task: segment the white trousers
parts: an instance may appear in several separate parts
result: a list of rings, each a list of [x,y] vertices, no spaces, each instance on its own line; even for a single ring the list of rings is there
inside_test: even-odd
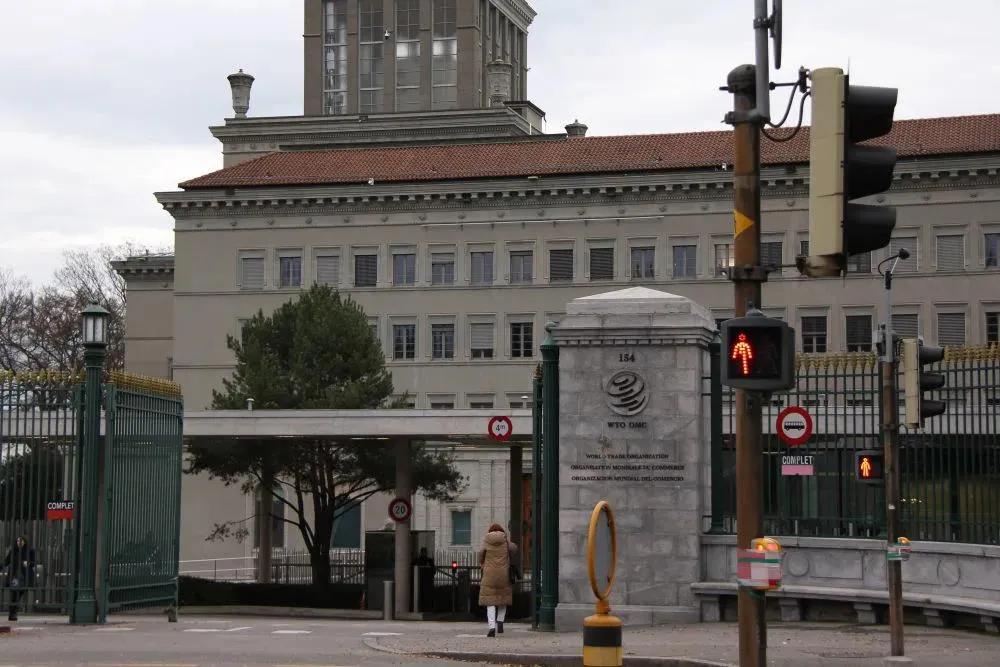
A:
[[[503,604],[498,606],[487,606],[487,613],[488,627],[495,630],[497,621],[504,622],[507,607]]]

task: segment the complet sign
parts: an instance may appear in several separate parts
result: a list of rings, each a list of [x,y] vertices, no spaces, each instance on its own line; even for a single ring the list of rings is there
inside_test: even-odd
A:
[[[811,455],[782,455],[781,474],[787,476],[794,476],[798,475],[805,476],[810,476],[814,475],[815,456]]]
[[[49,521],[60,521],[71,520],[74,518],[75,504],[73,501],[53,501],[46,504],[46,519]]]

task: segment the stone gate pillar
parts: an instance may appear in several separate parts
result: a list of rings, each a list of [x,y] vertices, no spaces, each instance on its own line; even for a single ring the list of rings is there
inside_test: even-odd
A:
[[[567,314],[552,334],[560,349],[559,536],[559,602],[555,613],[558,631],[578,629],[595,608],[586,568],[586,534],[591,512],[598,501],[607,499],[615,513],[618,532],[617,576],[611,599],[612,611],[628,625],[699,621],[699,614],[689,585],[700,578],[700,532],[710,501],[710,445],[707,401],[702,397],[703,377],[710,370],[707,347],[716,329],[708,309],[687,298],[655,290],[638,287],[576,299],[567,305]]]

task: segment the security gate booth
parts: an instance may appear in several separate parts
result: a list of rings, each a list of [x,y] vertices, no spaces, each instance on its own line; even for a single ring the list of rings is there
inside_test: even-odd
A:
[[[175,608],[177,599],[182,415],[182,400],[176,383],[122,373],[96,374],[96,405],[90,405],[83,374],[45,371],[34,373],[0,372],[0,558],[5,558],[18,536],[25,536],[36,557],[21,606],[28,611],[70,614],[88,574],[95,616],[80,622],[104,621],[109,612],[152,606]],[[87,415],[94,417],[93,457],[87,459]],[[9,600],[8,579],[0,577],[0,594]]]

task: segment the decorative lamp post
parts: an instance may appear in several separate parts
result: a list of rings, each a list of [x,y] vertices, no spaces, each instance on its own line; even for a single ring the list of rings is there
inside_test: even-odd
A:
[[[77,517],[77,556],[76,582],[70,621],[76,624],[95,623],[104,616],[99,611],[96,588],[98,566],[97,559],[98,548],[100,487],[102,474],[101,465],[100,427],[102,398],[102,377],[106,353],[109,312],[96,304],[90,304],[81,312],[84,349],[85,382],[83,396],[82,443],[79,466],[79,511]]]

